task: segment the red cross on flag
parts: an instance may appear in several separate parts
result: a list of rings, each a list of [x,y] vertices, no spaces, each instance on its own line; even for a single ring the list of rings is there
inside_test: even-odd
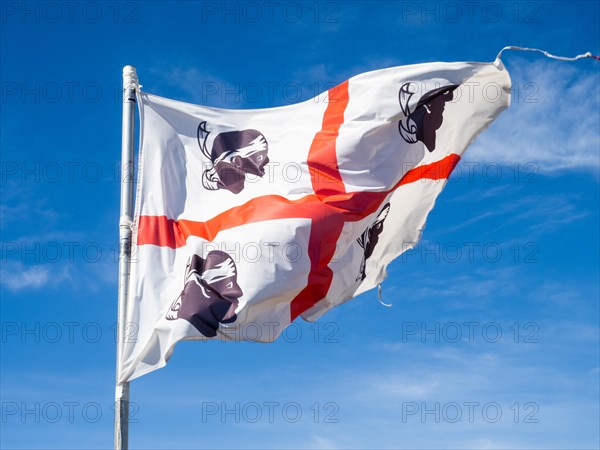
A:
[[[431,63],[391,68],[360,74],[307,102],[269,109],[226,110],[188,104],[144,93],[139,94],[141,128],[138,188],[133,233],[135,247],[132,256],[126,331],[120,382],[128,381],[165,365],[177,342],[184,339],[241,339],[248,335],[239,331],[252,324],[252,340],[271,342],[298,316],[313,322],[328,310],[378,285],[385,278],[387,265],[419,240],[427,217],[452,170],[476,135],[489,125],[510,103],[510,77],[499,59],[493,63]]]

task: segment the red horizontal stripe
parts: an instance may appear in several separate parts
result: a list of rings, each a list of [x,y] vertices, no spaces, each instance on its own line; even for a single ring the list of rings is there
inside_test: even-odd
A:
[[[340,215],[346,221],[357,221],[376,211],[380,204],[388,194],[402,185],[425,179],[439,180],[447,178],[460,159],[458,155],[452,154],[439,161],[412,169],[389,191],[375,192],[361,192],[324,196],[311,194],[296,200],[290,200],[283,197],[274,195],[258,197],[244,204],[225,211],[205,222],[192,221],[184,219],[176,220],[161,216],[140,216],[139,223],[137,245],[154,245],[175,248],[183,247],[188,236],[197,236],[210,241],[222,230],[233,228],[244,224],[276,219],[291,218],[323,218],[325,210],[331,210]]]
[[[450,154],[441,160],[431,164],[419,166],[412,169],[406,173],[393,189],[393,190],[402,185],[414,182],[423,179],[439,180],[448,178],[460,160],[460,156],[456,154]]]

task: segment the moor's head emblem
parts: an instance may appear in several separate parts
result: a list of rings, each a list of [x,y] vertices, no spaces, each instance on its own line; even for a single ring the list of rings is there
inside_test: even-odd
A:
[[[265,166],[269,162],[268,153],[268,144],[266,138],[259,130],[251,129],[218,133],[213,142],[211,152],[207,148],[207,140],[210,133],[207,129],[207,123],[204,121],[199,124],[197,131],[197,138],[200,149],[205,156],[210,159],[211,163],[210,167],[204,171],[202,178],[203,187],[208,190],[226,189],[235,194],[244,190],[246,175],[250,174],[260,177],[265,175]]]
[[[378,244],[380,236],[383,230],[384,222],[390,211],[390,203],[387,203],[381,210],[374,221],[362,234],[357,240],[358,244],[363,248],[364,252],[363,258],[361,264],[357,281],[366,279],[366,260],[371,257],[377,244]]]
[[[425,92],[413,107],[411,101],[418,91],[418,85],[415,83],[406,83],[401,86],[399,93],[399,100],[401,109],[405,117],[399,123],[399,130],[402,137],[407,143],[415,143],[418,141],[422,142],[431,153],[435,149],[436,143],[436,131],[441,127],[443,120],[443,114],[446,102],[453,100],[453,92],[459,86],[451,84]]]
[[[226,252],[214,250],[209,252],[205,259],[196,254],[189,259],[186,268],[183,290],[176,300],[172,303],[166,315],[167,320],[184,319],[191,323],[199,332],[208,337],[215,337],[220,323],[233,323],[237,318],[235,311],[239,303],[239,299],[242,295],[242,291],[237,282],[237,270],[233,259]]]

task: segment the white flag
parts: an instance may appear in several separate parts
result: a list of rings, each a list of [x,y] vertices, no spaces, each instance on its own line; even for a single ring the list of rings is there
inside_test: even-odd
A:
[[[183,339],[247,339],[272,342],[297,316],[313,321],[332,308],[373,287],[385,278],[385,266],[419,240],[429,211],[468,144],[510,103],[510,77],[499,60],[493,63],[430,63],[385,69],[358,75],[309,101],[284,107],[249,110],[225,110],[183,103],[143,93],[139,97],[141,120],[141,148],[131,271],[121,383],[164,366],[176,343]]]

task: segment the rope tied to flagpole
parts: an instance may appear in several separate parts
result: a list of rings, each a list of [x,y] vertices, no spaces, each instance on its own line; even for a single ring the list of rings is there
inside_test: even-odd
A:
[[[127,216],[121,216],[119,222],[119,227],[122,228],[130,228],[133,226],[133,222],[131,218]]]
[[[591,52],[587,52],[573,57],[566,57],[554,55],[544,50],[533,48],[514,46],[506,46],[501,49],[496,58],[498,61],[505,50],[529,51],[541,53],[547,57],[550,58],[565,61],[575,61],[579,59],[588,58],[596,59],[600,61],[600,57],[592,54]]]

